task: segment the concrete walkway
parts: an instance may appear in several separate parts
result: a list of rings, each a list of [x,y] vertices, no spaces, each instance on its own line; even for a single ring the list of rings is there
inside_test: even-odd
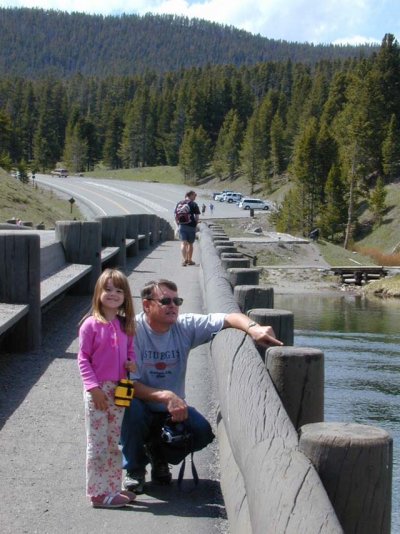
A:
[[[78,322],[90,305],[90,297],[68,296],[51,308],[43,318],[43,345],[40,350],[21,354],[1,354],[0,361],[0,503],[1,533],[6,534],[39,533],[43,534],[68,533],[94,534],[116,532],[129,532],[174,534],[190,532],[202,534],[229,532],[219,485],[217,444],[212,444],[205,450],[195,454],[195,461],[201,481],[198,487],[194,488],[189,462],[187,466],[182,490],[177,490],[176,481],[169,487],[159,487],[148,484],[145,494],[138,497],[135,505],[121,510],[92,509],[85,498],[85,434],[81,383],[76,362]],[[198,266],[181,267],[179,241],[160,244],[132,259],[128,259],[127,270],[134,296],[138,297],[142,286],[146,281],[163,277],[176,281],[184,301],[182,312],[204,312]],[[192,351],[189,362],[187,392],[188,402],[194,405],[215,424],[216,410],[207,345]],[[140,310],[140,301],[135,297],[136,310]],[[178,469],[174,467],[175,480]],[[194,259],[198,262],[197,250]]]

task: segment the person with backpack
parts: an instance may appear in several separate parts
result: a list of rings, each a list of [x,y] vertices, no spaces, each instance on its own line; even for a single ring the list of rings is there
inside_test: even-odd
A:
[[[196,265],[192,259],[193,253],[193,246],[196,235],[196,229],[199,219],[200,211],[199,207],[195,201],[197,194],[193,191],[188,191],[185,196],[185,199],[181,201],[176,205],[175,212],[175,220],[178,226],[178,234],[181,241],[182,266]]]
[[[176,461],[169,459],[172,464],[182,461],[184,456],[204,448],[213,440],[214,435],[207,419],[192,406],[188,406],[185,400],[185,383],[187,362],[190,350],[211,340],[213,335],[226,328],[236,328],[249,334],[257,344],[266,346],[283,344],[275,336],[273,329],[269,326],[260,326],[243,313],[179,314],[179,308],[184,300],[179,296],[177,286],[173,281],[162,279],[148,282],[141,292],[143,311],[136,316],[136,328],[134,342],[137,370],[132,377],[134,381],[135,397],[125,412],[121,432],[123,467],[126,471],[123,485],[125,490],[142,493],[144,488],[147,463],[151,463],[151,477],[153,482],[160,484],[170,484],[172,479],[167,457],[162,454],[158,440],[165,417],[169,415],[172,423],[187,423],[191,436],[190,445]],[[163,428],[166,434],[175,432]],[[166,436],[172,440],[174,436]]]

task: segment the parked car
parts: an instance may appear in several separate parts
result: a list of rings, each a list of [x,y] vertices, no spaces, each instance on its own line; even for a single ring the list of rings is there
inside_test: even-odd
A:
[[[242,198],[238,206],[242,209],[248,210],[252,209],[256,209],[269,210],[271,206],[271,204],[267,202],[260,199],[248,198]]]
[[[239,193],[231,192],[224,193],[223,200],[225,202],[232,203],[236,203],[240,201],[242,199],[243,195]]]
[[[229,192],[233,192],[230,190],[224,190],[220,192],[214,192],[213,195],[213,200],[220,200],[221,196],[222,195]],[[218,197],[220,198],[215,198]]]

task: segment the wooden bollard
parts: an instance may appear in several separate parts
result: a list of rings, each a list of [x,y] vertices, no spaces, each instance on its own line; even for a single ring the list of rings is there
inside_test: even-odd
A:
[[[292,346],[294,341],[294,317],[293,312],[285,310],[275,309],[253,309],[248,312],[249,318],[261,325],[267,325],[272,326],[273,329],[277,338],[287,346]]]
[[[102,226],[100,221],[90,221],[86,222],[76,221],[57,221],[55,231],[55,238],[62,243],[64,249],[66,261],[72,263],[92,265],[92,269],[90,273],[75,284],[73,290],[74,294],[91,294],[94,290],[96,282],[101,272],[101,254],[102,236],[101,238]]]
[[[11,351],[21,351],[37,349],[41,343],[41,319],[40,296],[40,236],[29,231],[1,231],[0,236],[0,249],[2,257],[0,264],[0,302],[8,304],[22,304],[29,305],[28,313],[20,319],[7,336],[7,341],[5,345]]]
[[[232,258],[233,259],[229,258],[225,259],[222,259],[221,262],[222,267],[223,267],[227,270],[233,268],[250,268],[250,260],[244,258],[242,259]]]
[[[228,269],[229,280],[232,287],[235,287],[241,285],[258,285],[259,282],[260,270],[256,268],[253,268],[248,265],[245,267],[241,267],[239,266]],[[249,261],[248,259],[244,261]]]
[[[299,429],[302,425],[324,421],[324,354],[320,350],[312,348],[286,347],[273,347],[266,350],[265,364],[284,406],[295,428]]]
[[[139,232],[139,222],[140,214],[129,214],[125,216],[126,224],[126,239],[134,239],[136,242],[127,248],[127,256],[132,257],[137,255],[139,250],[139,242],[138,238]]]
[[[237,248],[233,246],[216,246],[215,249],[218,255],[221,256],[222,253],[235,253],[237,252]],[[242,256],[243,258],[243,255]]]
[[[383,429],[371,426],[351,423],[315,423],[301,427],[300,432],[299,448],[311,461],[317,470],[345,533],[350,534],[389,534],[391,530],[391,497],[392,475],[393,441],[390,435]]]
[[[242,313],[246,313],[253,308],[274,308],[274,291],[272,287],[268,288],[261,287],[256,284],[249,284],[247,285],[238,285],[234,286],[234,297],[239,306]]]
[[[126,245],[125,241],[126,237],[126,222],[124,216],[102,216],[95,219],[101,223],[102,247],[119,247],[119,251],[112,259],[110,263],[114,266],[124,270],[126,266]]]
[[[147,215],[148,214],[140,214],[139,221],[139,234],[144,235],[144,239],[141,239],[139,243],[139,250],[148,249],[150,245],[150,220]]]

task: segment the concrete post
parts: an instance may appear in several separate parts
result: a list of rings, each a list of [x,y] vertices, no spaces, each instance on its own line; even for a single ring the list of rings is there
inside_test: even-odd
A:
[[[250,268],[250,260],[246,259],[232,259],[228,258],[226,259],[221,259],[221,263],[222,267],[226,269],[226,270],[234,268]]]
[[[315,423],[301,427],[299,449],[308,456],[317,470],[345,533],[350,534],[389,534],[391,530],[391,499],[393,448],[393,441],[390,435],[383,429],[371,426],[351,423]]]
[[[272,287],[268,288],[261,287],[256,284],[254,285],[238,285],[234,287],[234,296],[239,306],[242,313],[246,313],[253,308],[274,308],[274,291]]]
[[[138,239],[139,229],[139,222],[140,214],[130,214],[125,216],[126,222],[126,239],[135,239],[135,243],[127,248],[127,256],[132,257],[137,255],[139,250],[139,243]]]
[[[102,247],[119,247],[119,252],[113,258],[111,262],[114,266],[123,270],[126,268],[126,246],[125,242],[126,236],[126,225],[125,216],[102,216],[95,219],[101,223],[102,239]]]
[[[75,284],[73,291],[76,294],[92,294],[97,280],[101,273],[101,251],[102,237],[101,239],[102,226],[100,222],[96,221],[85,222],[75,221],[56,221],[55,236],[56,240],[61,242],[63,246],[67,262],[81,264],[92,265],[92,269],[90,273]]]
[[[293,312],[285,310],[273,309],[251,309],[248,313],[249,318],[262,325],[271,325],[277,338],[283,342],[287,346],[292,346],[294,341],[294,317]]]
[[[140,240],[139,245],[139,250],[148,249],[150,245],[150,235],[149,237],[150,229],[150,220],[147,214],[140,214],[139,221],[139,234],[144,236],[144,238]]]
[[[232,287],[243,285],[258,285],[259,281],[260,271],[259,269],[248,267],[242,268],[238,267],[228,269],[228,274],[230,282]]]
[[[40,240],[39,235],[29,232],[1,231],[0,236],[0,256],[2,260],[0,264],[0,302],[11,304],[29,304],[28,314],[22,317],[7,336],[6,346],[13,351],[21,351],[37,349],[41,343],[41,318],[40,295]]]
[[[237,248],[233,246],[227,246],[223,245],[221,246],[219,245],[215,247],[215,248],[218,255],[221,256],[222,253],[237,253]]]
[[[295,428],[299,429],[302,425],[324,421],[324,355],[320,350],[312,348],[278,347],[273,347],[266,350],[265,364],[285,408]]]

